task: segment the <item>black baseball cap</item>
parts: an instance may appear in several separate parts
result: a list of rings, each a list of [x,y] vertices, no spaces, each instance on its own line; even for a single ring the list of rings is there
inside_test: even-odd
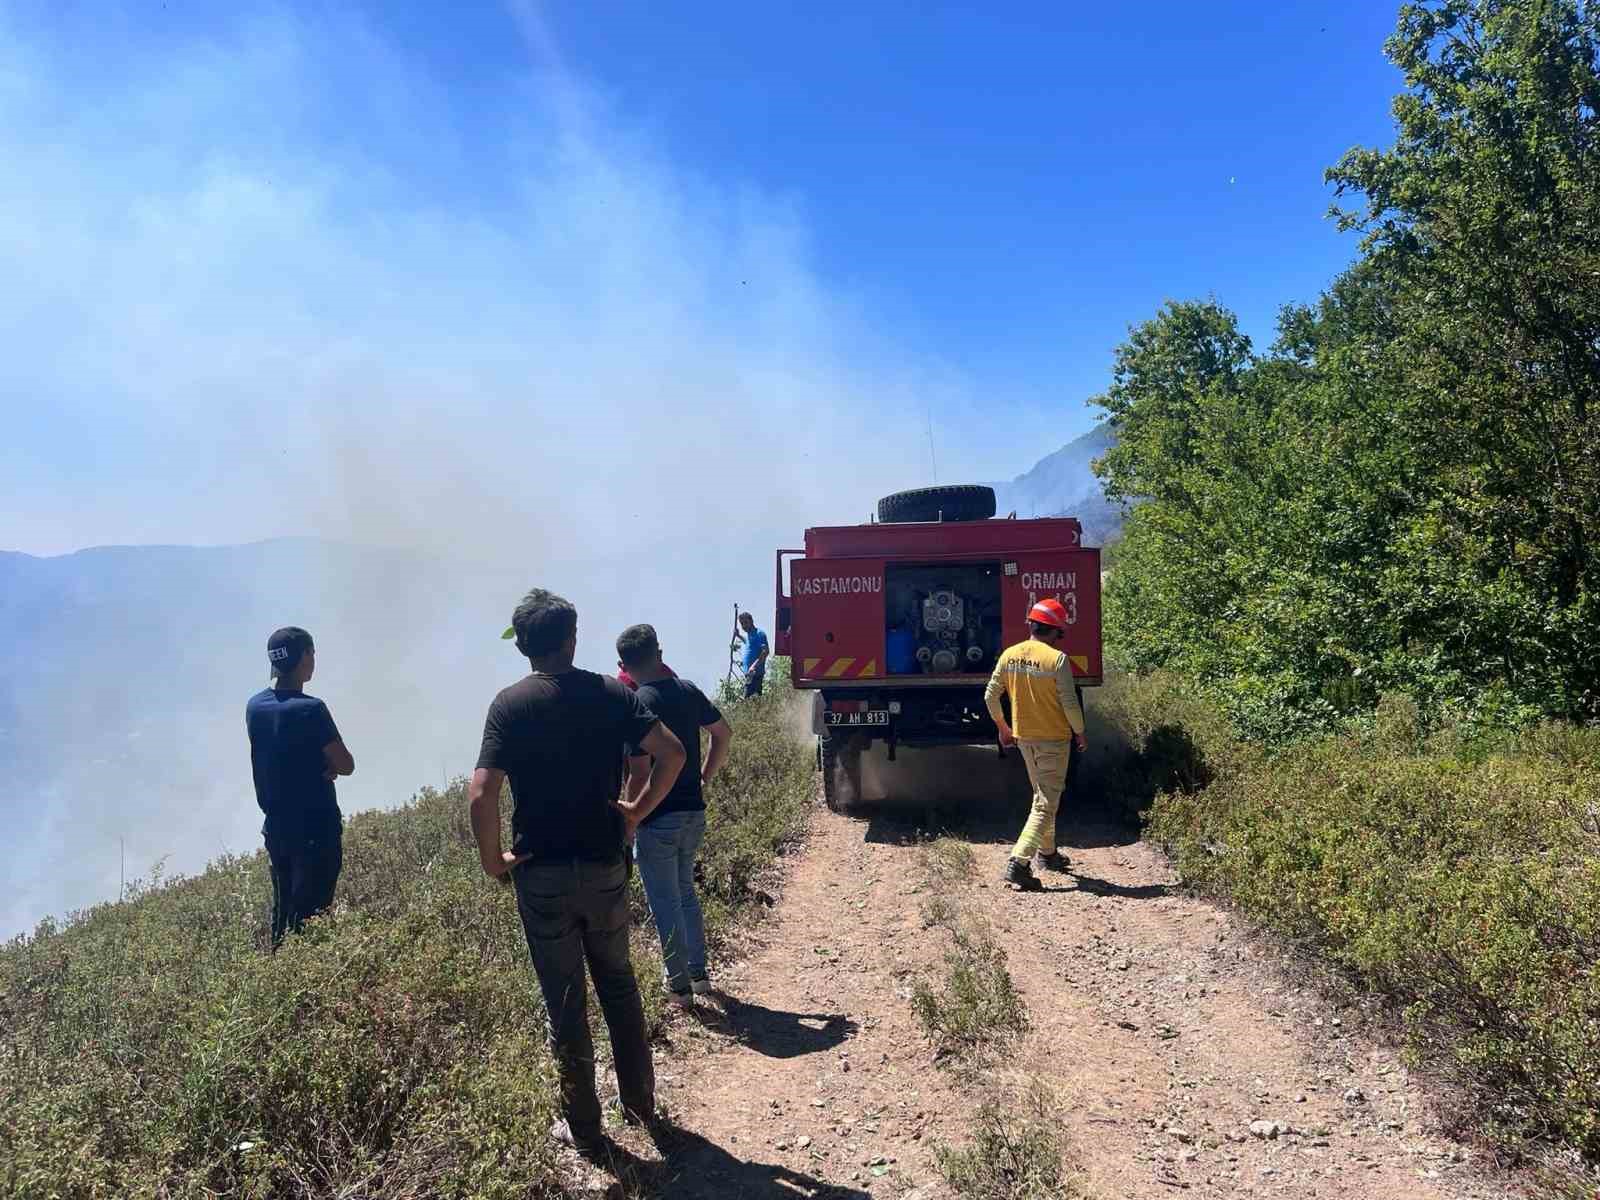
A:
[[[281,675],[293,670],[307,651],[313,649],[313,641],[310,634],[304,629],[290,626],[278,629],[268,638],[267,651],[270,667],[274,674]]]

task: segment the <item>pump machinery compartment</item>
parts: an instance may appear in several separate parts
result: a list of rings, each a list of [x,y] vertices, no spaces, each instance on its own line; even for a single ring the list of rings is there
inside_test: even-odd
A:
[[[991,671],[1001,649],[1001,572],[999,562],[888,565],[885,570],[885,664],[888,676],[986,674]]]

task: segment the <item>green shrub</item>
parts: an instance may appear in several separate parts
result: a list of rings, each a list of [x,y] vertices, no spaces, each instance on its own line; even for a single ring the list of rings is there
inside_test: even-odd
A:
[[[944,919],[953,944],[945,956],[945,975],[942,988],[936,992],[927,980],[919,980],[912,991],[912,1009],[928,1037],[944,1052],[973,1057],[1020,1036],[1029,1027],[1026,1008],[1006,965],[1006,956],[988,928],[974,920],[961,918],[952,908]]]
[[[425,792],[400,811],[357,815],[349,824],[339,907],[273,956],[262,953],[270,891],[263,855],[222,859],[198,877],[142,891],[125,904],[101,906],[60,931],[13,942],[0,957],[0,987],[9,1053],[0,1084],[0,1176],[9,1194],[47,1197],[335,1194],[362,1181],[390,1196],[524,1194],[512,1181],[549,1178],[552,1159],[545,1134],[554,1104],[544,1029],[511,894],[481,878],[457,814],[465,808],[459,785],[446,793]]]
[[[1146,812],[1160,795],[1170,791],[1193,792],[1208,785],[1218,774],[1234,771],[1259,758],[1260,752],[1236,736],[1227,716],[1217,704],[1170,673],[1158,672],[1140,676],[1114,676],[1106,686],[1085,691],[1089,748],[1071,786],[1076,799],[1094,798],[1136,816]]]
[[[1037,1083],[1023,1095],[1004,1102],[992,1096],[980,1103],[973,1142],[965,1147],[936,1146],[935,1155],[937,1167],[958,1195],[976,1200],[1063,1200],[1084,1195],[1074,1180],[1064,1173],[1062,1135],[1052,1110],[1055,1102]]]
[[[770,870],[773,858],[800,837],[816,788],[813,748],[796,711],[805,701],[787,686],[786,659],[771,660],[765,695],[738,700],[722,709],[734,732],[729,761],[707,789],[707,832],[701,856],[709,931],[726,925],[735,911],[753,901],[771,900],[756,885]]]
[[[976,871],[976,856],[969,842],[950,835],[940,835],[927,842],[920,855],[923,877],[921,884],[926,893],[919,906],[920,917],[924,928],[942,927],[953,928],[960,918],[961,908],[956,896],[956,889],[970,880]]]
[[[791,659],[787,656],[770,655],[767,662],[762,697],[747,698],[744,693],[745,684],[742,675],[731,675],[721,680],[715,688],[714,702],[725,712],[738,709],[749,700],[775,702],[781,705],[795,697],[791,687]]]
[[[969,841],[948,835],[942,835],[928,843],[923,852],[923,866],[931,886],[947,888],[970,879],[976,870],[976,856]]]
[[[102,905],[0,948],[0,1194],[50,1198],[382,1195],[386,1197],[523,1197],[557,1192],[556,1162],[547,1132],[556,1104],[546,1022],[511,891],[480,874],[460,782],[441,793],[428,788],[399,810],[356,814],[348,823],[336,907],[273,955],[265,953],[271,892],[264,855],[228,856],[194,878],[134,887],[124,903]],[[774,854],[799,834],[814,787],[808,748],[787,733],[781,697],[739,706],[732,760],[712,788],[705,855],[708,933],[720,945],[733,922],[750,913]],[[645,917],[634,930],[635,961],[652,1026],[660,1024],[660,965],[654,933]]]

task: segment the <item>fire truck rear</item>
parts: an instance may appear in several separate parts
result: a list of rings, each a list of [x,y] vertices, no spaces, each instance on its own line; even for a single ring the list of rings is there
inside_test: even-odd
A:
[[[777,551],[775,653],[790,656],[793,686],[816,694],[813,713],[827,802],[838,810],[860,795],[860,756],[876,741],[884,741],[892,763],[897,746],[995,742],[998,734],[981,697],[1000,651],[1027,636],[1026,612],[1040,598],[1058,597],[1069,614],[1065,651],[1080,687],[1101,684],[1100,551],[1081,544],[1081,525],[1075,518],[995,519],[993,489],[962,485],[898,493],[880,501],[876,523],[806,529],[803,548]]]

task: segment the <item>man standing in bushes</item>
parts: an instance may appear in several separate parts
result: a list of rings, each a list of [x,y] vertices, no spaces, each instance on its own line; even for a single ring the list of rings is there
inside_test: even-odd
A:
[[[743,665],[746,697],[757,696],[762,693],[766,663],[770,653],[767,635],[757,628],[752,613],[742,611],[737,619],[743,631],[741,635],[744,642]]]
[[[521,919],[548,1015],[564,1118],[552,1132],[590,1157],[606,1147],[595,1083],[594,1050],[588,1022],[586,963],[609,1031],[623,1112],[628,1120],[642,1124],[654,1116],[654,1073],[637,982],[629,954],[625,837],[670,791],[686,758],[681,743],[641,701],[617,680],[574,668],[577,612],[569,602],[543,589],[533,589],[516,609],[511,620],[517,647],[529,660],[532,673],[499,693],[488,710],[478,763],[469,788],[471,819],[483,870],[493,878],[514,880]],[[624,751],[637,746],[654,761],[636,799],[619,801]],[[509,775],[513,800],[513,849],[502,851],[499,795]]]
[[[692,1007],[694,995],[710,991],[702,910],[694,886],[695,859],[704,837],[706,820],[703,788],[726,761],[732,734],[722,715],[693,682],[676,678],[663,662],[656,632],[648,623],[629,626],[616,640],[621,667],[638,683],[638,699],[658,715],[685,748],[687,764],[663,802],[642,817],[635,836],[635,857],[661,943],[668,999],[681,1007]],[[629,749],[629,794],[633,798],[643,792],[651,763],[642,745]],[[711,747],[702,771],[700,729],[709,730]]]
[[[275,950],[287,932],[298,932],[305,920],[331,905],[342,864],[342,817],[336,801],[334,778],[353,774],[354,763],[324,702],[303,693],[315,670],[315,648],[310,634],[298,627],[283,627],[270,636],[267,649],[272,683],[247,702],[246,718],[256,799],[265,817],[263,831],[273,886],[272,944]]]
[[[1031,859],[1037,851],[1045,868],[1065,872],[1069,862],[1055,846],[1056,813],[1065,786],[1072,749],[1085,750],[1084,720],[1068,656],[1059,647],[1067,626],[1067,612],[1059,600],[1049,597],[1033,605],[1027,617],[1030,638],[1003,651],[985,690],[984,700],[1004,745],[1016,743],[1025,761],[1033,791],[1032,811],[1009,857],[1004,880],[1024,891],[1036,891],[1042,886],[1032,870]],[[1002,693],[1010,697],[1012,721],[1008,727],[1000,702]]]

